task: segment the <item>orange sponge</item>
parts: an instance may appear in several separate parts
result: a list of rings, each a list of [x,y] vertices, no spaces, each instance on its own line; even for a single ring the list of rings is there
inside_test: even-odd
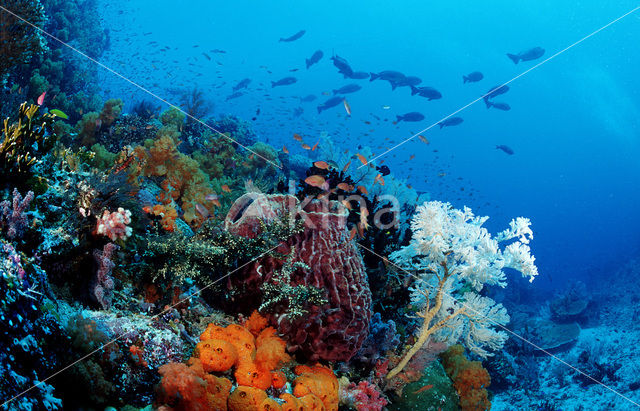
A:
[[[271,398],[266,398],[261,404],[259,408],[260,411],[282,411],[282,406],[275,400]]]
[[[263,330],[257,338],[257,349],[255,358],[256,362],[261,365],[261,367],[269,370],[273,370],[283,363],[289,362],[291,358],[285,351],[286,346],[286,342],[276,335],[276,330],[270,327]]]
[[[271,386],[272,380],[270,371],[259,366],[252,362],[242,362],[237,368],[234,375],[238,384],[241,385],[255,387],[264,390],[268,389]]]
[[[256,309],[254,310],[244,325],[254,336],[258,336],[259,333],[266,327],[267,327],[268,323],[267,319],[259,314]]]
[[[282,406],[282,411],[304,411],[304,408],[302,404],[299,399],[292,395],[293,394],[285,393],[279,396],[280,399],[286,401]]]
[[[327,411],[337,411],[339,402],[338,393],[338,383],[337,378],[332,370],[319,364],[312,367],[302,365],[295,368],[295,372],[298,376],[294,381],[294,387],[293,394],[300,398],[309,394],[313,394],[319,398],[322,402]]]
[[[313,394],[308,394],[299,398],[299,401],[305,411],[325,411],[329,410],[324,404],[320,398]],[[335,409],[337,411],[337,405]]]
[[[265,399],[267,399],[267,395],[265,391],[257,388],[244,386],[238,386],[231,394],[228,399],[228,411],[260,411],[260,406]]]
[[[228,370],[238,361],[238,355],[234,346],[230,343],[221,339],[208,339],[197,344],[194,352],[194,356],[200,358],[204,369],[207,372],[223,372]]]
[[[285,374],[281,371],[276,371],[271,373],[271,386],[275,389],[279,389],[283,388],[286,384],[287,380]]]

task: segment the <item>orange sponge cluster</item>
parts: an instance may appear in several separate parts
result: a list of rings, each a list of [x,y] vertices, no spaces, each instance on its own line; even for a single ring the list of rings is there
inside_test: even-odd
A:
[[[468,360],[464,354],[464,347],[460,345],[454,345],[440,355],[445,370],[453,382],[460,399],[459,405],[463,411],[487,410],[491,408],[491,405],[486,388],[490,385],[491,381],[490,376],[487,370],[483,368],[481,362]]]
[[[296,378],[293,383],[293,394],[282,393],[287,384],[286,374],[280,368],[292,360],[285,350],[286,342],[276,335],[276,329],[269,327],[266,319],[254,312],[243,325],[232,324],[224,328],[211,323],[201,335],[188,368],[185,364],[166,364],[160,370],[163,377],[160,386],[160,400],[165,404],[163,410],[204,409],[239,411],[338,411],[338,381],[332,370],[321,365],[295,367]],[[238,386],[231,392],[232,380],[205,373],[232,373]],[[275,394],[281,393],[278,399],[270,398],[266,391]],[[205,403],[211,408],[197,408]],[[213,402],[215,397],[216,405],[212,407]]]

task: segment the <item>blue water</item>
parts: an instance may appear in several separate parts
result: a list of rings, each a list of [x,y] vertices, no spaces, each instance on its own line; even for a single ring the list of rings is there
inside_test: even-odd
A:
[[[369,145],[377,155],[479,97],[493,87],[514,78],[537,63],[572,44],[632,9],[635,2],[512,2],[408,1],[397,4],[386,2],[268,2],[194,2],[188,7],[164,0],[105,3],[102,20],[111,31],[112,46],[101,62],[172,103],[180,104],[176,91],[196,87],[203,90],[214,114],[231,113],[247,119],[262,111],[253,124],[259,136],[274,145],[285,144],[295,152],[291,136],[297,132],[312,139],[325,130],[342,146],[357,152],[357,145]],[[490,216],[489,231],[498,231],[513,217],[521,215],[531,218],[536,237],[532,246],[541,274],[537,287],[554,286],[568,278],[606,277],[610,266],[640,248],[640,220],[634,215],[640,204],[640,177],[639,100],[636,77],[640,59],[635,40],[640,36],[640,13],[625,18],[512,82],[510,92],[495,99],[509,103],[512,111],[487,110],[481,100],[459,114],[466,121],[460,126],[441,130],[436,127],[423,134],[432,142],[428,147],[416,139],[382,157],[394,174],[405,177],[417,189],[459,207],[469,205],[477,214]],[[329,59],[333,52],[347,59],[356,71],[396,70],[422,78],[423,83],[441,90],[443,99],[431,101],[410,94],[408,87],[391,91],[388,82],[343,79]],[[328,97],[321,94],[349,83],[359,83],[364,89],[346,96],[354,114],[349,118],[341,104],[318,115],[315,106]],[[146,95],[108,72],[102,72],[107,96],[121,96],[130,103]],[[504,55],[537,46],[547,50],[542,59],[515,65]],[[417,110],[427,117],[419,123],[392,125],[395,115]],[[226,102],[232,86],[245,77],[253,79],[245,96]],[[462,75],[479,69],[486,77],[478,83],[462,85]],[[271,89],[270,82],[291,75],[299,80],[293,85]],[[325,57],[308,71],[303,64],[319,48]],[[306,35],[292,43],[277,42],[304,28]],[[299,103],[297,98],[311,93],[319,97],[313,103]],[[516,151],[512,157],[494,148],[501,143]],[[291,112],[301,105],[305,112],[297,119]],[[226,54],[210,53],[215,48],[226,50]],[[390,121],[377,121],[373,115]]]

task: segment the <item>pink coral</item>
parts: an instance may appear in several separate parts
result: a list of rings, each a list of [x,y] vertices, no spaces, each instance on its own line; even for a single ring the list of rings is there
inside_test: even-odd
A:
[[[381,394],[377,386],[366,381],[362,381],[357,384],[351,383],[342,389],[340,396],[342,402],[351,406],[360,411],[382,411],[388,402]]]
[[[119,247],[112,243],[108,243],[103,247],[103,251],[94,250],[94,256],[99,266],[96,276],[95,286],[93,292],[95,299],[100,303],[103,308],[109,308],[111,305],[111,298],[114,285],[113,279],[111,276],[111,271],[115,265],[112,261],[113,254]]]
[[[13,193],[13,202],[4,201],[0,203],[1,214],[0,217],[0,229],[6,227],[7,231],[6,234],[9,239],[13,239],[21,237],[24,230],[28,224],[26,211],[34,197],[34,193],[30,190],[23,198],[17,189],[15,187]]]
[[[309,269],[297,269],[291,279],[292,286],[307,285],[324,290],[327,303],[323,307],[315,306],[309,307],[309,314],[293,319],[285,313],[272,313],[279,332],[286,335],[290,350],[301,350],[313,360],[348,361],[360,348],[368,334],[371,315],[371,295],[363,262],[355,244],[350,240],[346,225],[348,211],[340,202],[315,200],[300,204],[293,195],[268,195],[249,193],[239,198],[230,209],[225,222],[226,229],[234,234],[251,238],[259,234],[264,224],[294,214],[294,218],[303,219],[305,224],[304,232],[293,236],[280,245],[275,251],[284,255],[293,255],[292,261],[304,263]],[[246,301],[252,301],[260,298],[260,286],[273,278],[274,273],[282,268],[284,261],[272,256],[265,256],[246,267],[240,275],[232,279],[246,291]]]
[[[112,241],[119,239],[125,240],[126,238],[130,237],[132,233],[132,229],[127,225],[131,223],[131,212],[120,207],[116,212],[110,212],[106,209],[101,217],[97,218],[96,234],[107,236]]]

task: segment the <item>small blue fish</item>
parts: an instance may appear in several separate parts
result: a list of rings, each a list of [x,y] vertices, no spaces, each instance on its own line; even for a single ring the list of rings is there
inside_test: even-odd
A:
[[[291,42],[297,40],[303,36],[306,32],[305,30],[300,30],[300,31],[291,36],[287,38],[280,38],[279,42]]]
[[[247,78],[245,78],[237,83],[233,88],[234,93],[235,92],[240,90],[241,89],[246,88],[251,81],[251,79]]]
[[[323,56],[323,52],[321,50],[317,50],[309,59],[305,59],[306,64],[306,68],[309,69],[312,65],[317,63],[321,60]]]
[[[454,126],[461,124],[464,120],[460,117],[451,117],[437,124],[441,127],[439,128]]]
[[[344,99],[340,96],[335,96],[330,98],[316,108],[319,114],[323,111],[336,106],[343,102]]]
[[[505,145],[498,145],[497,144],[496,149],[498,149],[509,155],[513,155],[514,153],[514,151],[509,147]]]
[[[355,92],[361,90],[362,87],[356,84],[349,84],[347,85],[342,87],[338,89],[334,89],[333,92],[334,95],[339,94],[346,94]]]
[[[272,81],[272,88],[279,86],[291,85],[297,82],[297,79],[294,77],[285,77],[277,81]]]
[[[491,107],[504,111],[509,111],[511,108],[509,104],[501,102],[491,102],[489,101],[487,105],[487,109],[491,108]]]
[[[463,84],[469,82],[476,82],[481,81],[484,77],[482,73],[478,71],[476,71],[467,75],[463,75]]]
[[[520,61],[528,61],[535,60],[543,56],[545,52],[544,48],[538,47],[534,47],[534,48],[520,52],[521,53],[513,54],[507,53],[507,55],[516,65]]]
[[[401,121],[410,122],[415,122],[423,120],[425,117],[424,115],[418,112],[410,112],[403,115],[398,115],[396,116],[397,120],[395,121],[399,122]]]
[[[415,95],[417,94],[428,99],[429,101],[442,98],[442,94],[437,90],[435,88],[429,87],[419,87],[411,86],[411,95]]]

